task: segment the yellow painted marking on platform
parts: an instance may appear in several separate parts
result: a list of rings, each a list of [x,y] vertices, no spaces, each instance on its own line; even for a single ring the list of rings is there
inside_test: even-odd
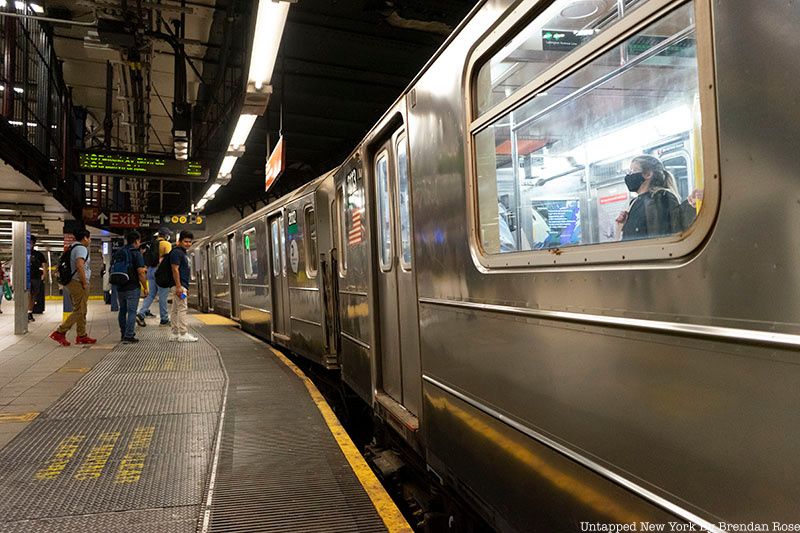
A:
[[[12,414],[0,414],[0,423],[9,422],[29,422],[33,420],[38,416],[39,412],[26,412],[28,413]]]
[[[86,373],[91,369],[88,367],[63,367],[58,370],[58,373]]]
[[[63,300],[63,296],[51,295],[47,295],[45,298],[46,301],[59,301]],[[88,299],[91,301],[104,301],[104,297],[101,295],[90,295]]]
[[[367,493],[381,518],[390,533],[411,532],[412,529],[372,471],[336,417],[329,405],[313,383],[305,374],[284,355],[270,346],[272,353],[301,379],[335,439],[361,484]]]
[[[119,466],[115,479],[115,483],[133,483],[139,480],[143,472],[148,450],[155,431],[155,426],[142,426],[135,429],[129,442],[127,450]]]
[[[159,358],[155,357],[148,357],[145,361],[143,368],[145,372],[155,371],[158,367],[159,362]]]
[[[58,478],[76,453],[81,443],[85,439],[85,435],[70,435],[62,439],[55,451],[46,464],[46,466],[37,471],[34,475],[34,479],[39,480],[48,480]]]
[[[80,466],[74,477],[77,480],[82,481],[100,478],[103,472],[120,436],[120,432],[108,432],[100,435],[97,440],[96,444],[90,451]]]
[[[207,325],[228,325],[233,326],[238,325],[238,323],[226,317],[220,315],[212,314],[195,314],[191,316],[196,318],[202,322]]]

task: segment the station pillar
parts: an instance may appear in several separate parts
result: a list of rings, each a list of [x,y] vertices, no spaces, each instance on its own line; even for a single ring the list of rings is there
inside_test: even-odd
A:
[[[21,335],[28,333],[28,303],[30,284],[30,263],[29,259],[31,246],[30,241],[30,226],[28,222],[12,221],[12,268],[13,282],[12,287],[14,294],[14,335]]]

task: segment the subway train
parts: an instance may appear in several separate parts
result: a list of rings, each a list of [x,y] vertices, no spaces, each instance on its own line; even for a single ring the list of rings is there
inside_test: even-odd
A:
[[[603,531],[610,524],[684,524],[687,530],[723,531],[742,526],[800,523],[800,297],[800,185],[798,181],[800,12],[792,3],[742,0],[492,0],[480,2],[340,166],[215,235],[198,240],[191,251],[195,307],[231,317],[246,330],[334,372],[422,462],[433,480],[467,500],[493,528],[503,531]],[[625,229],[636,208],[641,212],[641,232]],[[690,218],[678,225],[675,205],[689,210]],[[657,230],[648,225],[661,216],[674,222]]]

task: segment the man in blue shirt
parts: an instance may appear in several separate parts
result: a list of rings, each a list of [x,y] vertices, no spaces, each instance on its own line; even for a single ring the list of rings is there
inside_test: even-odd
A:
[[[190,281],[190,271],[187,254],[187,250],[192,246],[193,234],[185,230],[180,233],[178,243],[172,250],[168,257],[170,262],[175,288],[170,311],[171,333],[168,341],[187,342],[196,342],[198,338],[188,333],[187,316],[188,311],[187,292]]]
[[[125,259],[124,254],[128,254],[129,274],[129,281],[119,286],[117,291],[119,304],[118,320],[120,329],[122,343],[131,344],[140,341],[135,336],[136,317],[137,309],[141,293],[141,288],[146,286],[147,275],[144,259],[139,249],[142,240],[139,232],[133,231],[126,236],[127,245],[115,253],[114,262]],[[146,287],[143,295],[147,298],[148,292]]]

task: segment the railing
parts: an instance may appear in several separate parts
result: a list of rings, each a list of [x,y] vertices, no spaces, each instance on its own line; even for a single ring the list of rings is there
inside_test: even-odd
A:
[[[66,189],[69,132],[73,113],[69,91],[64,83],[60,63],[54,50],[51,26],[37,20],[15,16],[4,16],[0,12],[0,125],[3,131],[4,146],[0,147],[0,156],[19,167],[25,166],[24,172],[52,191],[60,191],[71,198],[73,191]],[[0,11],[16,15],[36,15],[37,4],[7,0],[0,4]],[[37,153],[31,154],[31,146]]]

